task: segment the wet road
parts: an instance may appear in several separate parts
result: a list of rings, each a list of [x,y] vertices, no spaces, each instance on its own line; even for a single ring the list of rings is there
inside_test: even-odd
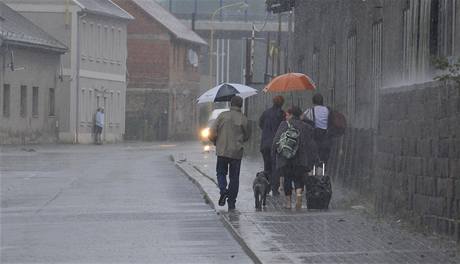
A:
[[[0,154],[1,190],[1,262],[6,263],[252,263],[225,228],[213,210],[205,204],[201,192],[167,159],[174,146],[164,145],[61,146],[33,147],[37,152],[29,152],[11,148],[3,148]]]

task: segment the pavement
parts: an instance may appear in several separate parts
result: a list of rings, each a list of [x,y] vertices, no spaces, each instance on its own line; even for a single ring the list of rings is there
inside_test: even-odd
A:
[[[333,183],[334,188],[330,209],[326,211],[314,210],[307,210],[303,200],[303,209],[284,209],[284,195],[267,198],[267,207],[260,211],[255,210],[252,188],[252,182],[257,172],[262,170],[263,164],[261,160],[244,158],[242,162],[239,193],[236,204],[237,210],[229,213],[226,206],[220,208],[217,204],[219,193],[216,183],[215,170],[216,158],[215,151],[205,152],[199,143],[187,143],[174,150],[172,156],[176,164],[204,193],[207,201],[220,217],[234,236],[255,263],[460,263],[460,247],[453,241],[446,240],[433,234],[418,233],[408,227],[401,221],[391,221],[374,217],[370,212],[373,211],[364,203],[353,203],[360,200],[350,199],[349,193]]]
[[[0,150],[0,183],[1,187],[0,236],[0,263],[201,263],[253,263],[251,259],[234,239],[213,209],[204,202],[202,193],[170,160],[170,153],[176,146],[172,144],[137,143],[114,145],[58,145],[15,147],[2,146]]]

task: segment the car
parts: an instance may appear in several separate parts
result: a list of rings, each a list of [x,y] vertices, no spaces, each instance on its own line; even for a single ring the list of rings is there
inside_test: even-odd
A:
[[[206,127],[202,128],[200,131],[200,141],[205,145],[205,151],[209,151],[209,150],[211,143],[209,140],[210,129],[213,124],[219,115],[223,112],[229,111],[229,109],[227,108],[223,108],[221,109],[214,109],[211,113],[208,120]],[[206,147],[207,145],[208,147],[207,149]]]

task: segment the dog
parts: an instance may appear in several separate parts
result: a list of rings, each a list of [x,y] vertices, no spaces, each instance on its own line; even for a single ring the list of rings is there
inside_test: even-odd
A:
[[[263,172],[257,172],[256,177],[253,182],[253,188],[255,200],[255,208],[260,210],[263,206],[261,205],[266,206],[266,197],[270,190],[270,185],[268,179],[268,174],[262,171]]]

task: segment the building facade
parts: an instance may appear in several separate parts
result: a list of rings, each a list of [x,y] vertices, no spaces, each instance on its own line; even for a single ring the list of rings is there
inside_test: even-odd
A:
[[[379,90],[386,87],[393,87],[416,83],[421,83],[432,80],[435,72],[432,62],[433,57],[442,56],[451,57],[460,55],[459,28],[460,19],[458,19],[460,4],[457,0],[411,0],[405,1],[393,0],[343,1],[330,0],[322,1],[310,0],[312,1],[297,1],[296,12],[295,52],[292,60],[295,70],[309,74],[317,84],[320,92],[326,95],[328,103],[345,112],[353,125],[360,128],[374,128],[377,123],[377,111]]]
[[[62,83],[59,78],[59,73],[61,62],[61,57],[67,50],[66,46],[58,41],[27,19],[4,4],[0,1],[0,110],[0,144],[15,144],[38,143],[56,142],[58,138],[57,131],[58,124],[56,95],[62,90]]]
[[[196,102],[200,89],[200,75],[198,66],[201,46],[207,45],[200,37],[184,25],[166,10],[154,1],[144,0],[116,0],[115,2],[136,18],[128,24],[128,81],[126,115],[127,119],[126,130],[128,139],[147,140],[185,139],[193,138],[196,134],[198,117]]]
[[[62,83],[63,89],[56,94],[56,100],[60,106],[56,112],[60,142],[77,143],[88,143],[93,142],[94,115],[98,107],[104,107],[106,115],[103,137],[106,142],[115,142],[123,140],[125,125],[126,63],[127,52],[126,43],[126,26],[128,22],[132,18],[129,14],[109,0],[81,0],[77,1],[43,0],[6,0],[6,4],[26,17],[45,30],[51,35],[69,47],[69,52],[63,57],[61,69]]]
[[[334,184],[341,184],[363,195],[379,215],[395,215],[421,228],[428,228],[460,241],[460,151],[460,107],[460,89],[455,82],[436,82],[432,80],[441,73],[435,66],[433,58],[446,57],[455,62],[460,57],[460,0],[370,0],[366,1],[310,0],[296,2],[295,53],[291,60],[297,71],[308,73],[318,85],[318,90],[327,98],[327,104],[346,114],[349,127],[344,136],[336,140],[329,167],[329,174],[334,178]],[[308,107],[310,100],[301,107]]]

